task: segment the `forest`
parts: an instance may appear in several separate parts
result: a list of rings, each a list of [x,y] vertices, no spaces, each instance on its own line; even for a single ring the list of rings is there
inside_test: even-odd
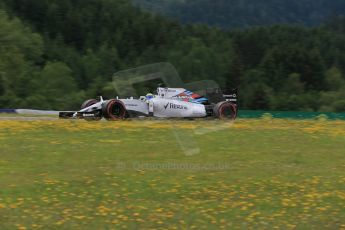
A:
[[[313,26],[318,25],[338,15],[344,14],[345,10],[345,1],[341,0],[263,0],[176,0],[132,0],[135,4],[145,9],[163,14],[173,18],[179,19],[183,23],[197,23],[226,28],[241,28],[255,26],[283,24],[302,24],[308,26]]]
[[[111,84],[112,76],[116,71],[156,62],[170,62],[176,67],[185,82],[207,79],[213,79],[226,88],[235,87],[239,89],[240,108],[246,109],[337,112],[345,110],[345,16],[333,17],[321,25],[310,27],[299,25],[275,25],[226,30],[199,24],[181,24],[174,19],[144,11],[127,0],[0,0],[0,108],[26,108],[68,110],[77,109],[84,100],[100,95],[113,98],[116,94]]]

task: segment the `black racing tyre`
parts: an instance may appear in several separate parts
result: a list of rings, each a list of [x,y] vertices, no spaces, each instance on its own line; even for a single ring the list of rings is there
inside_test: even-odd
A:
[[[102,113],[104,117],[108,120],[116,120],[125,119],[127,113],[126,108],[123,102],[119,100],[113,99],[112,100],[106,101],[102,106]]]
[[[90,100],[86,100],[81,106],[81,110],[93,105],[99,102],[98,100],[94,99],[88,99]],[[101,114],[99,114],[99,117],[85,117],[84,119],[87,121],[98,121],[102,119]]]
[[[88,107],[99,102],[98,100],[94,99],[88,99],[90,100],[86,100],[81,106],[81,109],[87,108]]]
[[[224,102],[219,102],[214,108],[214,116],[219,119],[222,119],[235,120],[237,116],[237,105],[227,101],[222,101]]]

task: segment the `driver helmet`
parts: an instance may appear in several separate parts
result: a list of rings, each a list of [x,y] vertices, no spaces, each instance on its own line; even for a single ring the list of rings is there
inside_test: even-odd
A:
[[[154,95],[150,93],[149,92],[146,96],[146,99],[149,100],[155,97],[154,96]]]

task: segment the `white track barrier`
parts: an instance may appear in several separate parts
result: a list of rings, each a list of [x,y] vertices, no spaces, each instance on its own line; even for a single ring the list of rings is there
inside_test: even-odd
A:
[[[59,111],[55,111],[39,110],[23,109],[17,109],[15,110],[17,114],[35,115],[58,115],[59,113]]]

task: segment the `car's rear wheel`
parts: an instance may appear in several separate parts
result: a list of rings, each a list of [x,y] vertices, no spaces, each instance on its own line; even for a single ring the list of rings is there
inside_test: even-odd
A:
[[[124,104],[122,101],[114,99],[113,99],[104,103],[102,107],[102,113],[104,117],[108,120],[116,120],[125,119],[126,117],[127,112]]]
[[[217,118],[227,120],[235,120],[237,116],[237,106],[231,102],[225,101],[217,104],[214,109],[214,116]]]

